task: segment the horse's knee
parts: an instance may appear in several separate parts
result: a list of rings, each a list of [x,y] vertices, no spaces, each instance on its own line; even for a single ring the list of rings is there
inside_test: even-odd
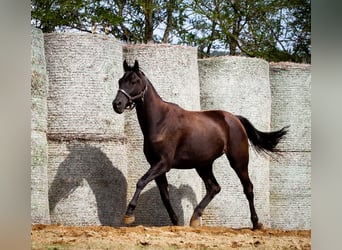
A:
[[[253,188],[253,184],[249,181],[247,184],[243,185],[244,194],[248,197],[246,198],[254,198]]]
[[[253,200],[254,198],[254,194],[253,190],[247,190],[249,191],[244,191],[244,193],[248,200]]]
[[[221,189],[220,185],[216,185],[216,187],[215,185],[213,189],[214,195],[218,194],[221,190]]]
[[[141,179],[137,182],[136,187],[136,189],[142,190],[145,186],[146,185],[144,180],[142,179]]]
[[[209,191],[208,189],[208,194],[210,195],[211,199],[215,197],[221,190],[221,187],[218,185],[213,185]]]

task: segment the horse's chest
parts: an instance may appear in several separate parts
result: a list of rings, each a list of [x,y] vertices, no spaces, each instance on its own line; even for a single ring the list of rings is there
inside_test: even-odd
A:
[[[172,147],[170,144],[170,140],[167,139],[169,138],[163,137],[154,137],[152,138],[145,138],[144,141],[144,153],[148,162],[151,164],[159,161],[161,158],[168,157],[168,152],[170,152]]]
[[[170,134],[165,134],[167,135],[162,135],[154,136],[150,138],[144,138],[144,150],[149,153],[162,153],[170,150],[170,148],[174,147],[175,142],[175,138]]]

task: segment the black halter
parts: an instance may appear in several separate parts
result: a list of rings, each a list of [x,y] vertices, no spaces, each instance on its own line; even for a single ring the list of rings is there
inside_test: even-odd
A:
[[[128,104],[126,108],[127,109],[131,110],[134,109],[135,105],[134,100],[140,99],[140,97],[143,102],[144,100],[144,96],[147,90],[147,85],[146,83],[144,90],[139,93],[138,95],[132,96],[128,94],[125,90],[121,89],[118,90],[118,92],[120,92],[124,94],[128,99]]]

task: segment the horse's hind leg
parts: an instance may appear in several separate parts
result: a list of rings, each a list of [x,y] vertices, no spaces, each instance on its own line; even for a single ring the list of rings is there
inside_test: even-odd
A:
[[[258,222],[258,218],[254,205],[254,200],[253,185],[251,181],[250,180],[248,172],[248,158],[249,160],[248,150],[244,154],[240,152],[240,153],[235,155],[239,155],[239,156],[238,160],[234,155],[227,154],[231,167],[232,167],[238,176],[240,180],[243,187],[244,194],[245,194],[249,204],[250,211],[252,224],[253,224],[253,230],[262,228],[262,224]]]
[[[190,226],[196,227],[201,225],[200,217],[201,217],[203,212],[205,208],[214,197],[214,196],[220,192],[221,188],[217,182],[213,174],[212,169],[212,165],[208,165],[210,166],[205,166],[200,168],[196,168],[197,172],[204,182],[206,189],[206,194],[202,200],[195,209],[191,219],[190,222]]]
[[[164,173],[156,178],[155,180],[160,192],[161,198],[165,207],[166,208],[171,220],[174,226],[175,225],[179,225],[178,220],[178,218],[173,209],[171,205],[169,197],[168,184],[166,176],[166,174]]]

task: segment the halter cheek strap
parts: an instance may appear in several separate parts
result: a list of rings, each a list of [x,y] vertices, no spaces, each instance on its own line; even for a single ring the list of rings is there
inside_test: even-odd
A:
[[[137,95],[133,96],[129,95],[125,90],[121,89],[118,90],[118,92],[120,92],[124,94],[128,99],[129,106],[128,104],[127,108],[130,110],[131,110],[135,107],[135,103],[133,101],[140,98],[141,98],[143,102],[144,100],[144,96],[147,90],[147,85],[146,83],[144,90]]]

